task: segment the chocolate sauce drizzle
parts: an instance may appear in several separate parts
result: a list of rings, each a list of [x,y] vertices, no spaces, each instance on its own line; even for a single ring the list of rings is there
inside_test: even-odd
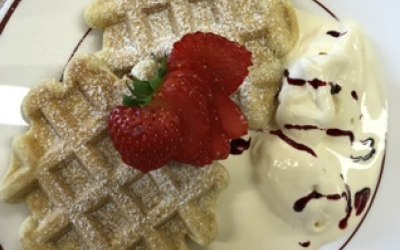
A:
[[[308,146],[299,143],[286,136],[281,130],[273,130],[275,131],[270,131],[270,134],[278,136],[278,137],[284,141],[289,145],[298,150],[307,152],[308,153],[315,157],[317,157],[316,153],[310,148]]]
[[[343,198],[346,199],[346,211],[345,209],[346,214],[344,218],[339,221],[338,227],[343,230],[347,228],[349,219],[353,210],[352,203],[351,191],[350,186],[346,183],[346,191],[340,194],[331,194],[325,195],[318,192],[314,191],[307,195],[299,199],[294,203],[293,208],[296,212],[302,212],[310,201],[313,200],[325,198],[329,200],[335,201],[339,200]],[[369,198],[370,190],[368,187],[358,192],[359,195],[355,197],[356,201],[354,202],[358,205],[354,205],[360,210],[364,210],[364,209]]]
[[[385,167],[386,159],[386,153],[385,151],[381,164],[381,169],[378,180],[376,184],[376,188],[373,194],[372,195],[371,202],[370,202],[364,215],[353,232],[343,245],[341,247],[339,250],[344,250],[345,248],[353,238],[358,231],[359,230],[368,214],[375,199],[379,188],[381,183],[382,178]]]
[[[365,162],[369,160],[376,154],[376,150],[374,146],[375,146],[375,140],[371,137],[361,141],[362,144],[364,145],[368,145],[370,148],[371,149],[369,153],[363,156],[350,156],[350,157],[353,161],[357,163],[363,161]]]
[[[22,0],[15,0],[10,7],[7,12],[3,19],[1,20],[0,25],[0,35],[1,35],[6,26],[12,15],[18,6],[19,4]]]
[[[308,83],[309,84],[315,89],[317,89],[320,87],[324,87],[329,85],[331,88],[331,94],[334,95],[339,94],[339,93],[342,89],[342,87],[338,84],[330,82],[323,81],[319,79],[315,78],[311,80],[306,80],[298,78],[291,78],[290,75],[289,71],[286,69],[285,68],[284,75],[284,76],[287,80],[288,84],[296,86],[303,86]]]
[[[230,154],[235,155],[240,155],[245,151],[249,149],[251,142],[251,138],[250,138],[247,140],[245,140],[241,138],[233,140],[230,143]]]
[[[362,189],[355,194],[355,198],[354,205],[356,213],[357,216],[361,215],[366,207],[369,199],[371,195],[371,189],[367,187]]]
[[[371,192],[370,188],[365,188],[356,193],[355,199],[355,206],[357,215],[361,214],[365,208]],[[21,1],[22,0],[15,0],[4,17],[0,23],[0,35],[1,35],[7,23],[11,17],[13,13]],[[339,19],[331,10],[317,0],[312,0],[334,18],[339,21]],[[331,86],[331,95],[338,94],[342,89],[340,85],[329,83]],[[343,249],[354,235],[360,226],[366,215],[365,215],[362,220],[353,233],[343,246],[340,248]],[[68,61],[71,59],[78,49],[87,34],[85,33],[84,37],[83,37],[74,50]],[[373,154],[371,151],[372,156],[366,156],[360,159],[359,157],[354,157],[353,159],[358,161],[361,160],[366,160],[370,159],[375,152],[375,148]],[[280,130],[277,134],[280,138],[284,140],[290,144],[286,139],[292,140],[286,137]],[[381,179],[385,161],[385,156],[382,162],[382,169],[380,177],[378,183],[377,187],[379,187],[379,183]],[[299,242],[299,245],[306,247],[310,247],[310,242],[309,241],[302,243]],[[375,146],[374,145],[374,141],[371,137],[363,141],[366,142],[371,140],[371,147]],[[347,205],[347,214],[351,214],[351,206]],[[345,197],[350,197],[348,200],[351,200],[350,189],[348,187],[348,193]],[[304,126],[300,129],[307,130],[316,128],[311,128]],[[376,190],[373,195],[372,199],[373,200],[376,194]],[[3,250],[3,248],[0,243],[0,250]],[[371,207],[371,202],[367,210]],[[280,136],[281,133],[284,136]],[[347,225],[347,219],[346,221],[346,227]],[[296,80],[301,80],[300,78]],[[346,218],[351,216],[346,216]],[[89,31],[86,32],[89,33]]]
[[[312,125],[299,125],[285,124],[284,127],[286,129],[305,130],[316,130],[325,131],[328,136],[336,137],[345,136],[349,137],[350,142],[353,143],[355,139],[355,137],[352,131],[347,130],[343,130],[335,128],[330,128],[326,129],[320,128],[316,126]]]
[[[355,137],[352,131],[338,129],[334,128],[329,128],[331,129],[326,129],[326,134],[330,136],[337,137],[341,136],[345,136],[349,137],[351,143],[353,143],[355,139]]]
[[[305,241],[307,242],[299,242],[299,245],[305,248],[308,248],[311,244],[311,242],[309,241]]]
[[[346,212],[346,216],[340,221],[338,225],[340,229],[344,230],[345,229],[346,229],[348,225],[348,221],[351,215],[353,209],[352,205],[351,190],[349,185],[347,184],[346,183],[346,188],[345,197],[347,201]]]
[[[299,199],[294,203],[293,208],[296,212],[302,212],[307,205],[311,200],[325,198],[329,200],[339,200],[342,198],[346,197],[346,192],[344,192],[341,194],[333,194],[325,195],[320,193],[316,191],[314,191],[312,192],[306,196]]]
[[[302,86],[306,84],[306,81],[302,79],[291,78],[290,79],[289,72],[286,68],[284,72],[284,77],[286,77],[289,84],[297,86]]]
[[[285,124],[284,127],[286,129],[304,130],[321,130],[320,128],[314,125],[299,125]]]
[[[342,33],[337,31],[331,30],[333,31],[328,31],[326,34],[336,38],[338,38],[345,35],[346,34],[348,33],[346,32],[342,32]]]
[[[323,81],[320,80],[315,78],[316,79],[314,79],[310,81],[307,82],[315,89],[318,89],[319,87],[323,87],[328,85],[327,82]]]
[[[342,88],[339,84],[331,83],[329,83],[331,87],[331,94],[334,95],[339,94],[341,92]]]
[[[357,101],[358,100],[358,96],[357,92],[353,90],[351,93],[352,98]]]
[[[360,222],[350,236],[346,241],[340,248],[340,250],[344,250],[355,235],[358,231],[365,219],[368,213],[375,198],[381,182],[383,173],[384,172],[386,155],[385,153],[381,164],[381,169],[380,173],[376,187],[376,189],[372,195],[371,202],[370,202],[366,212],[362,218]],[[335,19],[339,21],[339,18],[327,7],[325,5],[321,3],[317,0],[311,0],[318,5],[323,9],[330,15]]]

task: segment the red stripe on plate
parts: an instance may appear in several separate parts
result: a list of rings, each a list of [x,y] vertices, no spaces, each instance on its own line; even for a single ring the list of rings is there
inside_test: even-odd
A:
[[[6,26],[12,15],[18,6],[19,4],[22,0],[15,0],[10,7],[7,12],[3,19],[1,20],[0,25],[0,35],[1,35]]]

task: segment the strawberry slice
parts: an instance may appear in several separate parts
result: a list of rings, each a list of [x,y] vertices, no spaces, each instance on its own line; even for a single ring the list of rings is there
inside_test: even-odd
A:
[[[134,78],[131,83],[126,83],[130,94],[124,95],[123,102],[127,107],[119,106],[112,111],[109,118],[108,130],[115,147],[121,155],[123,161],[145,173],[158,168],[173,160],[197,166],[205,166],[215,160],[227,158],[230,152],[230,140],[238,138],[247,133],[248,125],[240,110],[230,98],[249,73],[248,68],[251,64],[251,54],[242,46],[215,34],[198,32],[185,36],[175,44],[169,60],[165,57],[155,61],[159,66],[154,78],[149,80],[141,80]]]
[[[205,33],[197,32],[197,33],[186,35],[180,41],[175,44],[168,63],[169,70],[172,71],[179,69],[190,69],[202,76],[207,78],[210,84],[213,84],[219,94],[232,95],[243,82],[249,72],[248,67],[252,65],[251,59],[252,55],[245,47],[236,43],[232,42],[225,38],[211,33]]]
[[[210,152],[212,159],[218,160],[222,160],[227,158],[229,156],[230,152],[230,142],[225,132],[221,129],[214,129],[212,132],[210,147],[212,151]]]
[[[179,143],[182,139],[181,126],[179,117],[173,112],[161,106],[149,106],[145,108],[133,107],[119,106],[114,108],[109,117],[108,126],[108,131],[115,147],[120,154],[123,161],[127,164],[146,173],[150,171],[161,167],[170,161],[173,154],[177,151]]]
[[[173,110],[178,114],[181,119],[182,131],[182,141],[180,147],[174,155],[174,159],[181,162],[191,164],[198,166],[204,165],[202,161],[198,161],[201,157],[202,149],[208,147],[207,140],[210,136],[211,127],[210,126],[210,118],[208,114],[208,98],[199,86],[204,85],[202,78],[198,77],[190,71],[179,70],[169,73],[167,76],[162,89],[157,98],[161,99],[168,103]],[[205,158],[204,156],[204,161],[209,162]]]
[[[230,144],[229,139],[226,133],[222,127],[221,124],[221,119],[216,109],[215,108],[211,110],[212,124],[212,128],[210,142],[210,146],[209,153],[211,158],[214,159],[218,160],[225,159],[227,158],[230,152]]]
[[[224,131],[229,139],[236,139],[247,134],[248,128],[248,124],[247,120],[239,108],[229,97],[223,96],[216,96],[214,101],[217,112],[220,119],[221,126]]]

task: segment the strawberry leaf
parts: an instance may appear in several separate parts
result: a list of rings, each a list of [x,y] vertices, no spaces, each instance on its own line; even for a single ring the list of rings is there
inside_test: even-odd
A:
[[[135,81],[134,86],[133,93],[136,97],[140,98],[141,97],[146,97],[150,96],[154,94],[154,91],[151,85],[148,81]]]
[[[149,83],[153,91],[154,89],[155,93],[162,85],[164,81],[164,79],[160,78],[156,77],[158,78],[155,78],[149,81]]]
[[[124,95],[123,99],[123,103],[125,106],[132,107],[143,107],[148,105],[152,101],[152,97],[136,98],[131,97],[133,96]]]
[[[166,76],[168,68],[167,69],[168,60],[167,56],[165,56],[159,61],[160,67],[157,72],[157,77],[160,78],[164,78]]]

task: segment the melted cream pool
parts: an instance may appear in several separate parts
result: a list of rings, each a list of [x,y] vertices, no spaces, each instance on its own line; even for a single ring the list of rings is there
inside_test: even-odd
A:
[[[356,229],[367,211],[377,187],[384,157],[387,126],[387,104],[385,95],[381,87],[384,83],[377,66],[374,53],[359,27],[351,23],[341,23],[299,11],[298,15],[301,35],[297,45],[287,58],[287,71],[279,98],[280,102],[276,118],[276,124],[268,131],[251,133],[252,145],[250,150],[241,156],[233,156],[224,162],[231,174],[231,184],[221,197],[217,213],[220,226],[220,234],[216,241],[207,249],[245,249],[249,250],[268,249],[280,250],[295,249],[338,249]],[[325,245],[330,242],[336,242],[330,245]]]

